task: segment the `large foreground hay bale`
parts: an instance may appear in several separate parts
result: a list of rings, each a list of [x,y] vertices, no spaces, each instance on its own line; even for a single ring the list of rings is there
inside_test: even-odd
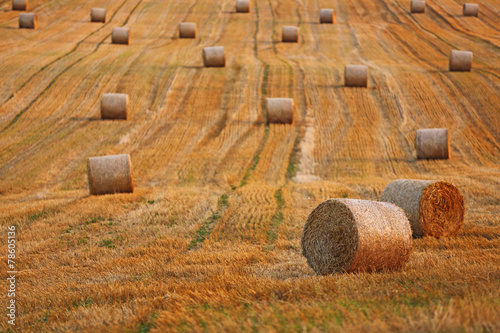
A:
[[[282,31],[282,42],[298,43],[299,39],[299,28],[294,26],[283,26]]]
[[[403,209],[410,222],[414,237],[418,237],[425,236],[444,237],[457,235],[463,224],[465,207],[463,198],[458,189],[450,183],[442,181],[432,181],[401,179],[391,182],[384,190],[380,199],[381,201],[393,203]]]
[[[236,3],[236,12],[243,13],[249,13],[250,11],[250,1],[248,0],[237,0]]]
[[[336,11],[333,9],[321,9],[320,12],[320,23],[335,23],[335,21]]]
[[[373,201],[350,199],[331,199],[323,202],[314,209],[309,216],[304,226],[301,242],[303,255],[307,258],[308,263],[316,273],[321,275],[345,272],[374,271],[385,269],[396,269],[401,267],[408,261],[412,245],[412,239],[410,225],[402,209],[392,204]]]
[[[19,28],[33,29],[37,29],[38,23],[37,14],[33,13],[21,13],[19,16]]]
[[[360,65],[345,65],[345,86],[362,87],[368,87],[368,79],[369,75],[368,66]]]
[[[478,17],[479,10],[479,6],[478,4],[466,3],[463,7],[463,15],[466,16],[473,16]]]
[[[115,93],[106,93],[102,95],[101,106],[101,119],[128,119],[128,111],[129,97],[127,94]]]
[[[12,10],[23,11],[27,11],[28,9],[28,0],[13,0],[12,3]]]
[[[452,50],[449,57],[449,71],[471,71],[473,55],[473,53],[469,51],[464,51]]]
[[[196,36],[197,28],[196,23],[190,22],[183,22],[179,24],[179,38],[196,38]]]
[[[126,27],[114,27],[112,33],[112,43],[115,44],[124,44],[129,45],[130,41],[130,28]]]
[[[449,159],[450,152],[449,143],[449,134],[447,128],[435,128],[431,129],[421,129],[417,130],[416,135],[415,144],[417,156],[417,159]]]
[[[267,123],[276,123],[291,124],[293,121],[293,116],[294,102],[292,98],[266,98],[267,110]]]
[[[411,3],[411,13],[425,13],[425,9],[426,5],[424,0],[412,0]]]
[[[132,193],[134,189],[130,157],[127,153],[120,155],[113,155],[97,157],[92,157],[88,159],[87,166],[90,195],[97,195],[119,193]]]
[[[215,46],[213,47],[205,47],[203,50],[203,62],[205,67],[225,67],[225,58],[224,47],[220,46]]]
[[[105,23],[106,21],[106,9],[104,8],[92,8],[91,13],[91,22],[100,22]]]

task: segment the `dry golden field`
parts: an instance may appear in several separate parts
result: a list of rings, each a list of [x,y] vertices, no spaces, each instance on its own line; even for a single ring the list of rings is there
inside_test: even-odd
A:
[[[235,13],[235,0],[30,0],[30,11],[38,13],[38,30],[18,29],[18,11],[11,11],[11,1],[0,1],[0,259],[2,263],[0,304],[7,313],[7,227],[16,226],[17,264],[16,291],[16,326],[9,325],[5,314],[0,322],[0,331],[55,332],[275,331],[280,332],[489,332],[500,331],[500,0],[480,0],[480,18],[462,16],[463,0],[427,0],[426,14],[409,14],[410,0],[253,0],[250,14]],[[398,178],[447,180],[458,187],[466,199],[465,225],[457,238],[415,238],[409,262],[401,271],[316,276],[301,254],[300,241],[304,221],[315,206],[327,198],[356,198],[378,200],[386,184]],[[130,153],[136,190],[133,194],[89,196],[86,169],[87,157]],[[450,160],[416,160],[414,141],[417,128],[448,127],[451,141]],[[264,97],[293,97],[295,102],[294,125],[266,125]],[[100,120],[100,95],[111,92],[130,94],[129,121]],[[369,88],[345,88],[343,75],[346,64],[364,64],[370,67]],[[474,52],[472,72],[448,72],[448,54],[455,49]],[[202,68],[202,48],[209,46],[225,46],[226,68]],[[111,45],[111,29],[120,26],[131,27],[131,45]],[[300,43],[281,43],[282,25],[300,26]],[[179,22],[197,22],[197,39],[177,39]],[[336,24],[319,24],[319,8],[337,9]],[[106,7],[108,23],[90,23],[90,9]]]

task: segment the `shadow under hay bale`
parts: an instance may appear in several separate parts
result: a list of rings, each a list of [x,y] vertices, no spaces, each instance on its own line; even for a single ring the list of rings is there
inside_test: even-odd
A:
[[[267,122],[268,124],[272,123],[291,124],[293,123],[294,102],[292,98],[266,98],[267,112]]]
[[[345,86],[352,87],[368,87],[369,70],[368,66],[360,65],[345,65],[345,75],[344,73],[345,80]]]
[[[330,199],[323,202],[312,211],[304,225],[301,243],[303,255],[307,258],[307,262],[316,273],[322,275],[347,272],[379,271],[385,269],[399,269],[408,261],[412,246],[412,240],[410,224],[402,209],[390,203],[352,199]]]
[[[215,46],[213,47],[207,47],[203,49],[203,63],[205,67],[225,67],[225,58],[224,47],[220,46]]]
[[[37,29],[38,25],[38,21],[37,14],[33,13],[23,13],[19,15],[19,28],[30,29]]]
[[[298,43],[299,39],[299,28],[294,26],[283,26],[282,31],[282,42],[294,43]]]
[[[463,51],[453,50],[450,52],[449,61],[449,71],[471,71],[472,65],[473,53],[469,51]]]
[[[133,178],[131,168],[132,168],[129,154],[123,154],[121,155],[113,155],[89,158],[87,162],[87,167],[90,195],[98,195],[120,193],[132,193],[134,189]]]
[[[236,3],[236,12],[241,13],[249,13],[250,11],[250,1],[248,0],[237,0]]]
[[[106,21],[106,9],[104,8],[92,8],[91,13],[91,22],[100,22],[105,23]]]
[[[128,120],[128,113],[129,97],[127,94],[115,93],[107,93],[103,94],[101,102],[101,119],[121,119]]]
[[[478,17],[479,11],[479,5],[477,4],[467,3],[463,5],[463,16],[471,16]]]
[[[188,22],[183,22],[179,24],[179,38],[196,38],[197,28],[196,23]]]
[[[12,3],[12,10],[21,11],[27,11],[28,9],[28,0],[13,0]]]
[[[465,209],[464,200],[458,189],[450,183],[442,181],[430,181],[418,180],[400,179],[390,183],[384,190],[379,200],[392,203],[403,209],[410,222],[414,237],[431,236],[438,238],[443,237],[456,236],[459,232],[463,224]]]
[[[129,45],[130,43],[130,28],[126,27],[114,27],[112,33],[112,43],[115,44],[122,44]]]
[[[449,131],[445,128],[434,128],[432,129],[420,129],[416,131],[415,146],[416,147],[417,159],[449,159],[450,155],[449,140]]]
[[[425,1],[421,0],[412,0],[411,3],[411,13],[425,13],[426,7]]]
[[[320,23],[325,24],[331,24],[335,23],[335,21],[336,11],[333,9],[321,9],[320,12]]]

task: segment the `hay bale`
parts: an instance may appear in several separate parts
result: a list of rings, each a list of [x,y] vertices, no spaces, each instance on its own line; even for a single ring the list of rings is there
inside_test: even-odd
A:
[[[415,144],[417,155],[417,159],[449,159],[449,134],[447,128],[435,128],[431,129],[421,129],[416,131],[416,135]]]
[[[282,31],[282,42],[298,43],[299,39],[299,28],[294,26],[283,26]]]
[[[225,60],[224,47],[220,46],[216,46],[214,47],[205,47],[203,50],[203,62],[205,67],[225,67]]]
[[[479,8],[478,4],[466,3],[463,7],[463,15],[466,16],[473,16],[478,17],[479,9]]]
[[[267,123],[274,123],[291,124],[293,121],[293,116],[294,102],[292,98],[266,98],[267,112]]]
[[[414,237],[428,236],[441,237],[456,236],[463,225],[465,207],[463,198],[458,189],[450,183],[442,181],[430,181],[418,180],[400,179],[390,183],[384,190],[379,200],[392,203],[403,209],[410,222]]]
[[[134,188],[130,157],[128,154],[122,154],[88,158],[87,165],[90,195],[112,194],[117,193],[133,193]]]
[[[335,21],[336,11],[333,9],[321,9],[320,12],[320,23],[328,23],[332,24],[336,22]]]
[[[390,203],[352,199],[329,199],[318,205],[310,214],[303,228],[303,235],[301,240],[302,252],[308,263],[316,273],[322,275],[346,272],[377,271],[384,269],[397,269],[401,267],[408,261],[412,246],[412,240],[410,224],[402,209]]]
[[[102,95],[101,106],[101,119],[121,119],[128,120],[128,111],[129,97],[127,94],[115,93],[106,93]]]
[[[21,13],[19,16],[19,28],[33,29],[37,29],[38,23],[37,14],[33,13]]]
[[[13,0],[12,3],[12,10],[23,11],[27,11],[28,9],[28,1],[26,0]]]
[[[473,55],[473,53],[469,51],[464,51],[452,50],[449,57],[449,71],[471,71]]]
[[[104,8],[92,8],[91,13],[91,22],[100,22],[105,23],[106,21],[106,9]]]
[[[411,13],[425,13],[425,6],[426,8],[425,1],[423,0],[412,0],[411,3]]]
[[[196,36],[197,28],[196,23],[188,22],[183,22],[179,24],[179,38],[196,38]]]
[[[360,65],[345,65],[345,86],[360,87],[368,87],[368,66]]]
[[[129,45],[130,43],[130,28],[126,27],[114,27],[112,33],[112,43],[115,44],[124,44]]]
[[[236,12],[243,13],[249,13],[250,11],[250,4],[249,0],[237,0],[236,3]]]

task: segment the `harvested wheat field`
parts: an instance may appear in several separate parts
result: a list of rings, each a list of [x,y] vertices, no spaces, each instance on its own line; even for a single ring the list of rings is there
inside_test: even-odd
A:
[[[0,322],[1,332],[213,332],[369,332],[378,331],[491,332],[500,330],[500,0],[478,0],[480,16],[463,16],[464,0],[426,0],[424,13],[410,13],[411,0],[252,0],[249,13],[236,13],[236,0],[61,0],[29,0],[29,12],[38,15],[38,29],[19,29],[19,11],[12,11],[12,1],[0,1],[0,256],[2,262],[0,303],[6,313]],[[454,184],[465,200],[464,222],[457,236],[413,238],[409,259],[400,269],[317,275],[301,252],[302,229],[311,211],[327,198],[378,200],[386,186],[396,179],[434,180]],[[90,195],[86,162],[92,157],[129,154],[134,193]],[[415,140],[417,129],[448,128],[449,159],[417,159]],[[109,92],[129,96],[127,120],[101,119],[101,97]],[[267,122],[267,98],[293,98],[293,123]],[[351,63],[369,67],[368,87],[345,87],[344,68]],[[473,52],[471,71],[449,71],[449,54],[453,50]],[[203,67],[203,48],[224,47],[224,67]],[[111,34],[118,27],[130,28],[130,44],[113,44]],[[282,26],[298,26],[299,43],[282,43]],[[179,38],[180,22],[196,23],[196,38]],[[321,8],[335,9],[334,24],[319,23]],[[91,22],[91,8],[105,8],[105,22]],[[15,258],[9,256],[8,236],[15,240]],[[15,300],[15,318],[7,307]]]

